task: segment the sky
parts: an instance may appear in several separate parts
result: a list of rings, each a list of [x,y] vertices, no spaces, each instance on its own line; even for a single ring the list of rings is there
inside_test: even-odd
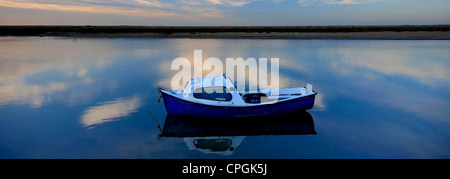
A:
[[[260,26],[273,25],[277,26],[284,25],[425,25],[450,24],[450,0],[444,0],[163,0],[27,0],[0,0],[0,25],[119,25],[192,26],[208,25],[215,26],[228,25],[245,26],[249,25]]]

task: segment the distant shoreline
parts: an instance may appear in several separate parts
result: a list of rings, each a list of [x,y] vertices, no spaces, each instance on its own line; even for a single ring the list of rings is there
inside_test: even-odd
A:
[[[182,38],[205,39],[327,39],[372,40],[450,40],[450,25],[431,25],[429,26],[0,26],[0,36],[28,36],[51,37],[76,37],[99,38]]]

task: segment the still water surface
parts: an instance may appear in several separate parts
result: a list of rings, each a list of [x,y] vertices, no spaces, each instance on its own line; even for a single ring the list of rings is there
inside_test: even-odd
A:
[[[409,41],[293,40],[209,40],[187,39],[117,39],[0,37],[0,158],[450,158],[450,41]],[[272,120],[215,122],[180,119],[166,114],[163,103],[158,106],[151,117],[147,114],[157,102],[158,96],[156,90],[158,86],[168,86],[174,72],[170,70],[171,61],[179,56],[193,59],[194,49],[202,49],[204,58],[215,57],[222,59],[229,57],[280,58],[280,86],[285,87],[294,87],[311,82],[318,94],[314,108],[293,117],[281,117]]]

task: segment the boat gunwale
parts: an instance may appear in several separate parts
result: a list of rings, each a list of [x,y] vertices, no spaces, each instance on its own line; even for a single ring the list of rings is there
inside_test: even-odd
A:
[[[210,107],[227,108],[251,108],[267,106],[272,105],[276,105],[281,104],[287,102],[291,102],[295,100],[299,100],[305,98],[305,99],[316,96],[318,93],[314,91],[313,91],[314,93],[304,96],[292,97],[294,98],[284,100],[279,102],[271,103],[263,103],[246,106],[221,106],[206,104],[195,102],[184,99],[183,99],[172,94],[170,94],[171,91],[166,90],[162,89],[158,89],[159,92],[166,94],[175,98],[182,101],[198,105],[202,105]]]

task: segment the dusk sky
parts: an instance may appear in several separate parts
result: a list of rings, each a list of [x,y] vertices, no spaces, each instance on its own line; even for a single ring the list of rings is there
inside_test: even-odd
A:
[[[366,25],[419,25],[450,24],[450,0],[444,0],[163,0],[27,0],[0,0],[0,25],[151,25],[239,25]]]

